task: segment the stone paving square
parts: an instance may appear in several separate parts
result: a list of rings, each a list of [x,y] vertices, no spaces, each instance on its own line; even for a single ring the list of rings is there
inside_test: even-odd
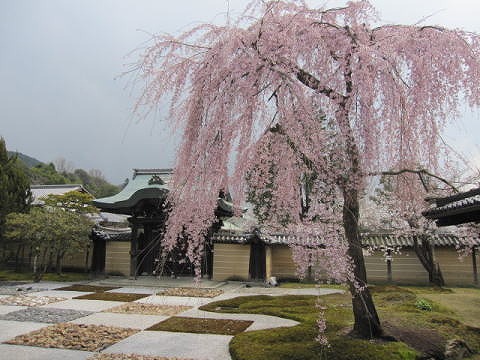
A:
[[[168,318],[168,316],[152,315],[126,314],[109,313],[103,312],[105,313],[95,313],[85,317],[80,318],[70,321],[72,323],[81,324],[102,325],[118,327],[138,329],[141,330],[145,329],[151,326]]]
[[[86,360],[195,360],[193,359],[189,359],[174,357],[152,356],[133,354],[123,354],[107,353],[104,352],[100,353],[96,353],[91,357]]]
[[[41,291],[41,289],[38,289],[30,288],[27,286],[0,286],[0,294],[3,295],[12,295],[30,293],[34,292]]]
[[[7,313],[13,312],[19,310],[25,309],[28,307],[24,306],[6,305],[0,305],[0,315],[9,314]]]
[[[28,286],[26,285],[27,287],[31,287],[33,289],[52,290],[67,286],[71,284],[72,283],[64,282],[58,282],[40,281],[42,282],[34,283],[28,283]]]
[[[155,295],[156,293],[162,291],[158,289],[149,288],[133,287],[124,287],[120,288],[117,288],[113,290],[109,290],[105,292],[125,293],[135,293],[140,294]]]
[[[117,306],[122,303],[116,301],[112,301],[90,300],[74,299],[71,299],[52,304],[45,305],[41,307],[47,308],[70,309],[81,311],[89,311],[96,312],[101,311]]]
[[[43,348],[28,346],[24,346],[4,344],[0,344],[0,359],[11,360],[82,360],[86,360],[94,353],[89,352],[73,350],[49,348]]]
[[[0,343],[11,339],[17,336],[49,326],[49,324],[45,323],[26,322],[10,321],[4,320],[0,320]],[[15,359],[15,357],[8,359]]]
[[[55,290],[44,290],[37,292],[35,292],[28,295],[33,296],[42,296],[55,297],[59,297],[67,299],[67,298],[70,299],[79,296],[93,293],[91,292],[70,291],[64,291],[53,289]]]
[[[142,331],[119,342],[107,348],[104,353],[133,353],[141,355],[153,355],[171,357],[189,358],[197,360],[230,360],[228,345],[233,336],[225,335],[196,334],[190,333],[177,333],[158,331]]]
[[[66,322],[72,320],[92,314],[92,312],[88,311],[79,311],[68,309],[42,308],[36,307],[30,307],[28,308],[8,313],[0,316],[0,320],[23,321],[30,321],[42,323],[55,323]]]

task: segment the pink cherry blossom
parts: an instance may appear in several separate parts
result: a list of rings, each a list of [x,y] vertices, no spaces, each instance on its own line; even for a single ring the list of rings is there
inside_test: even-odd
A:
[[[458,115],[458,105],[464,102],[473,107],[480,104],[480,36],[462,30],[420,25],[410,26],[391,24],[374,26],[377,20],[375,11],[368,1],[349,2],[346,7],[311,9],[302,1],[253,1],[242,16],[224,26],[202,24],[176,36],[158,34],[139,60],[139,73],[144,89],[137,106],[151,109],[166,99],[170,101],[169,121],[183,133],[173,177],[174,188],[169,197],[171,207],[163,245],[172,249],[180,236],[188,239],[188,257],[199,267],[205,235],[214,221],[219,189],[228,189],[233,193],[237,208],[243,205],[249,189],[264,189],[268,184],[271,197],[265,226],[277,227],[303,241],[320,236],[324,248],[315,249],[296,243],[293,256],[301,263],[311,261],[313,255],[328,259],[325,267],[331,277],[348,281],[351,285],[356,332],[363,337],[381,336],[381,327],[367,287],[358,230],[359,212],[358,200],[364,189],[368,173],[390,169],[399,169],[414,163],[434,171],[439,166],[439,135],[447,122]],[[309,194],[309,206],[302,208],[302,192],[305,187],[305,176],[314,177]]]

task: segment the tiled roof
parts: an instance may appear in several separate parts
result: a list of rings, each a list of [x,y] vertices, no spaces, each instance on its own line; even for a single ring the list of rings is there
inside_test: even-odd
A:
[[[276,234],[272,235],[259,233],[260,234],[233,232],[219,232],[212,235],[212,240],[217,243],[233,243],[244,244],[252,241],[256,237],[266,244],[295,244],[297,241],[294,235]],[[376,247],[389,246],[412,247],[414,242],[413,236],[398,236],[391,234],[363,234],[361,237],[362,245]],[[466,240],[451,234],[437,234],[433,235],[429,235],[429,239],[433,241],[433,245],[442,247],[459,246],[466,244],[480,246],[480,239]],[[322,246],[321,238],[319,237],[306,242],[307,245]]]
[[[436,204],[431,208],[423,212],[423,215],[428,218],[436,220],[438,226],[453,225],[469,222],[475,222],[480,220],[480,188],[446,197],[433,199],[428,199]]]
[[[224,231],[220,231],[213,234],[212,238],[213,242],[220,243],[237,243],[239,244],[248,243],[257,239],[267,244],[291,244],[301,242],[296,237],[292,235],[282,234],[267,234],[260,232],[253,233],[235,232]],[[315,245],[322,246],[321,240],[318,236],[318,238],[312,238],[302,242],[303,244],[307,243],[307,245]]]
[[[390,246],[413,247],[414,241],[414,235],[399,235],[399,236],[391,234],[362,234],[362,245],[375,247]],[[478,246],[480,245],[480,239],[468,239],[451,234],[443,233],[445,234],[438,234],[428,235],[428,239],[433,242],[433,246],[444,247],[451,247],[462,246],[466,244]]]
[[[172,169],[135,169],[132,178],[128,183],[125,188],[121,190],[118,194],[108,197],[97,199],[91,203],[105,212],[129,215],[133,215],[132,211],[141,200],[150,199],[159,199],[163,201],[166,197],[171,186],[172,176]],[[231,216],[233,212],[233,204],[225,198],[218,198],[217,216]]]
[[[246,233],[223,232],[213,233],[212,238],[213,242],[218,243],[229,243],[244,244],[248,243],[253,239],[255,235],[254,234]]]
[[[116,228],[104,227],[97,225],[92,229],[92,233],[94,236],[103,240],[118,241],[130,241],[132,232],[130,228]]]
[[[157,199],[164,198],[168,192],[172,171],[171,169],[135,169],[132,178],[128,183],[125,188],[121,190],[118,194],[108,197],[97,199],[93,201],[93,205],[107,212],[123,214],[130,214],[133,207],[142,199]]]
[[[63,195],[68,192],[73,191],[77,191],[87,193],[89,192],[80,184],[60,184],[58,185],[31,185],[30,189],[32,194],[33,201],[32,202],[33,205],[42,205],[44,202],[40,199],[49,195]]]

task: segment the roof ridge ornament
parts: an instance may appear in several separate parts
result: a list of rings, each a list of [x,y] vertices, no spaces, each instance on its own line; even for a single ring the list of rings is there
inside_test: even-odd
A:
[[[160,177],[160,176],[155,174],[149,179],[148,184],[149,185],[164,185],[165,183]]]

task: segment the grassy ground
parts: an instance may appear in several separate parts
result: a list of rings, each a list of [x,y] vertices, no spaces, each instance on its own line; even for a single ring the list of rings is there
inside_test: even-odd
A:
[[[72,282],[88,280],[89,278],[89,273],[64,273],[60,275],[53,273],[45,273],[42,278],[43,281],[59,281]],[[32,282],[34,277],[32,272],[15,272],[11,270],[0,270],[0,281],[25,281]]]
[[[447,308],[452,309],[456,319],[467,325],[480,328],[480,288],[457,288],[449,289],[450,291],[441,292],[437,291],[426,291],[421,288],[414,288],[412,289],[420,298],[420,296],[439,304]]]
[[[347,335],[353,324],[349,293],[323,296],[318,299],[312,296],[295,296],[273,297],[266,296],[242,297],[206,305],[202,309],[210,311],[236,313],[250,313],[274,315],[299,321],[300,325],[290,328],[283,328],[249,332],[236,335],[230,344],[231,357],[236,360],[287,359],[297,360],[318,359],[414,359],[425,351],[433,354],[443,351],[447,339],[462,338],[476,353],[480,352],[480,329],[465,324],[460,321],[470,309],[474,309],[480,298],[480,290],[472,289],[457,289],[441,291],[425,288],[408,288],[388,286],[377,286],[372,291],[378,311],[387,332],[405,342],[369,341],[354,339]],[[326,333],[331,347],[323,348],[314,340],[317,335],[316,323],[319,306],[325,311],[327,322],[327,329]],[[424,299],[432,307],[431,311],[421,310],[415,305],[419,299]],[[467,293],[471,296],[461,296]],[[480,359],[476,354],[474,359]]]

